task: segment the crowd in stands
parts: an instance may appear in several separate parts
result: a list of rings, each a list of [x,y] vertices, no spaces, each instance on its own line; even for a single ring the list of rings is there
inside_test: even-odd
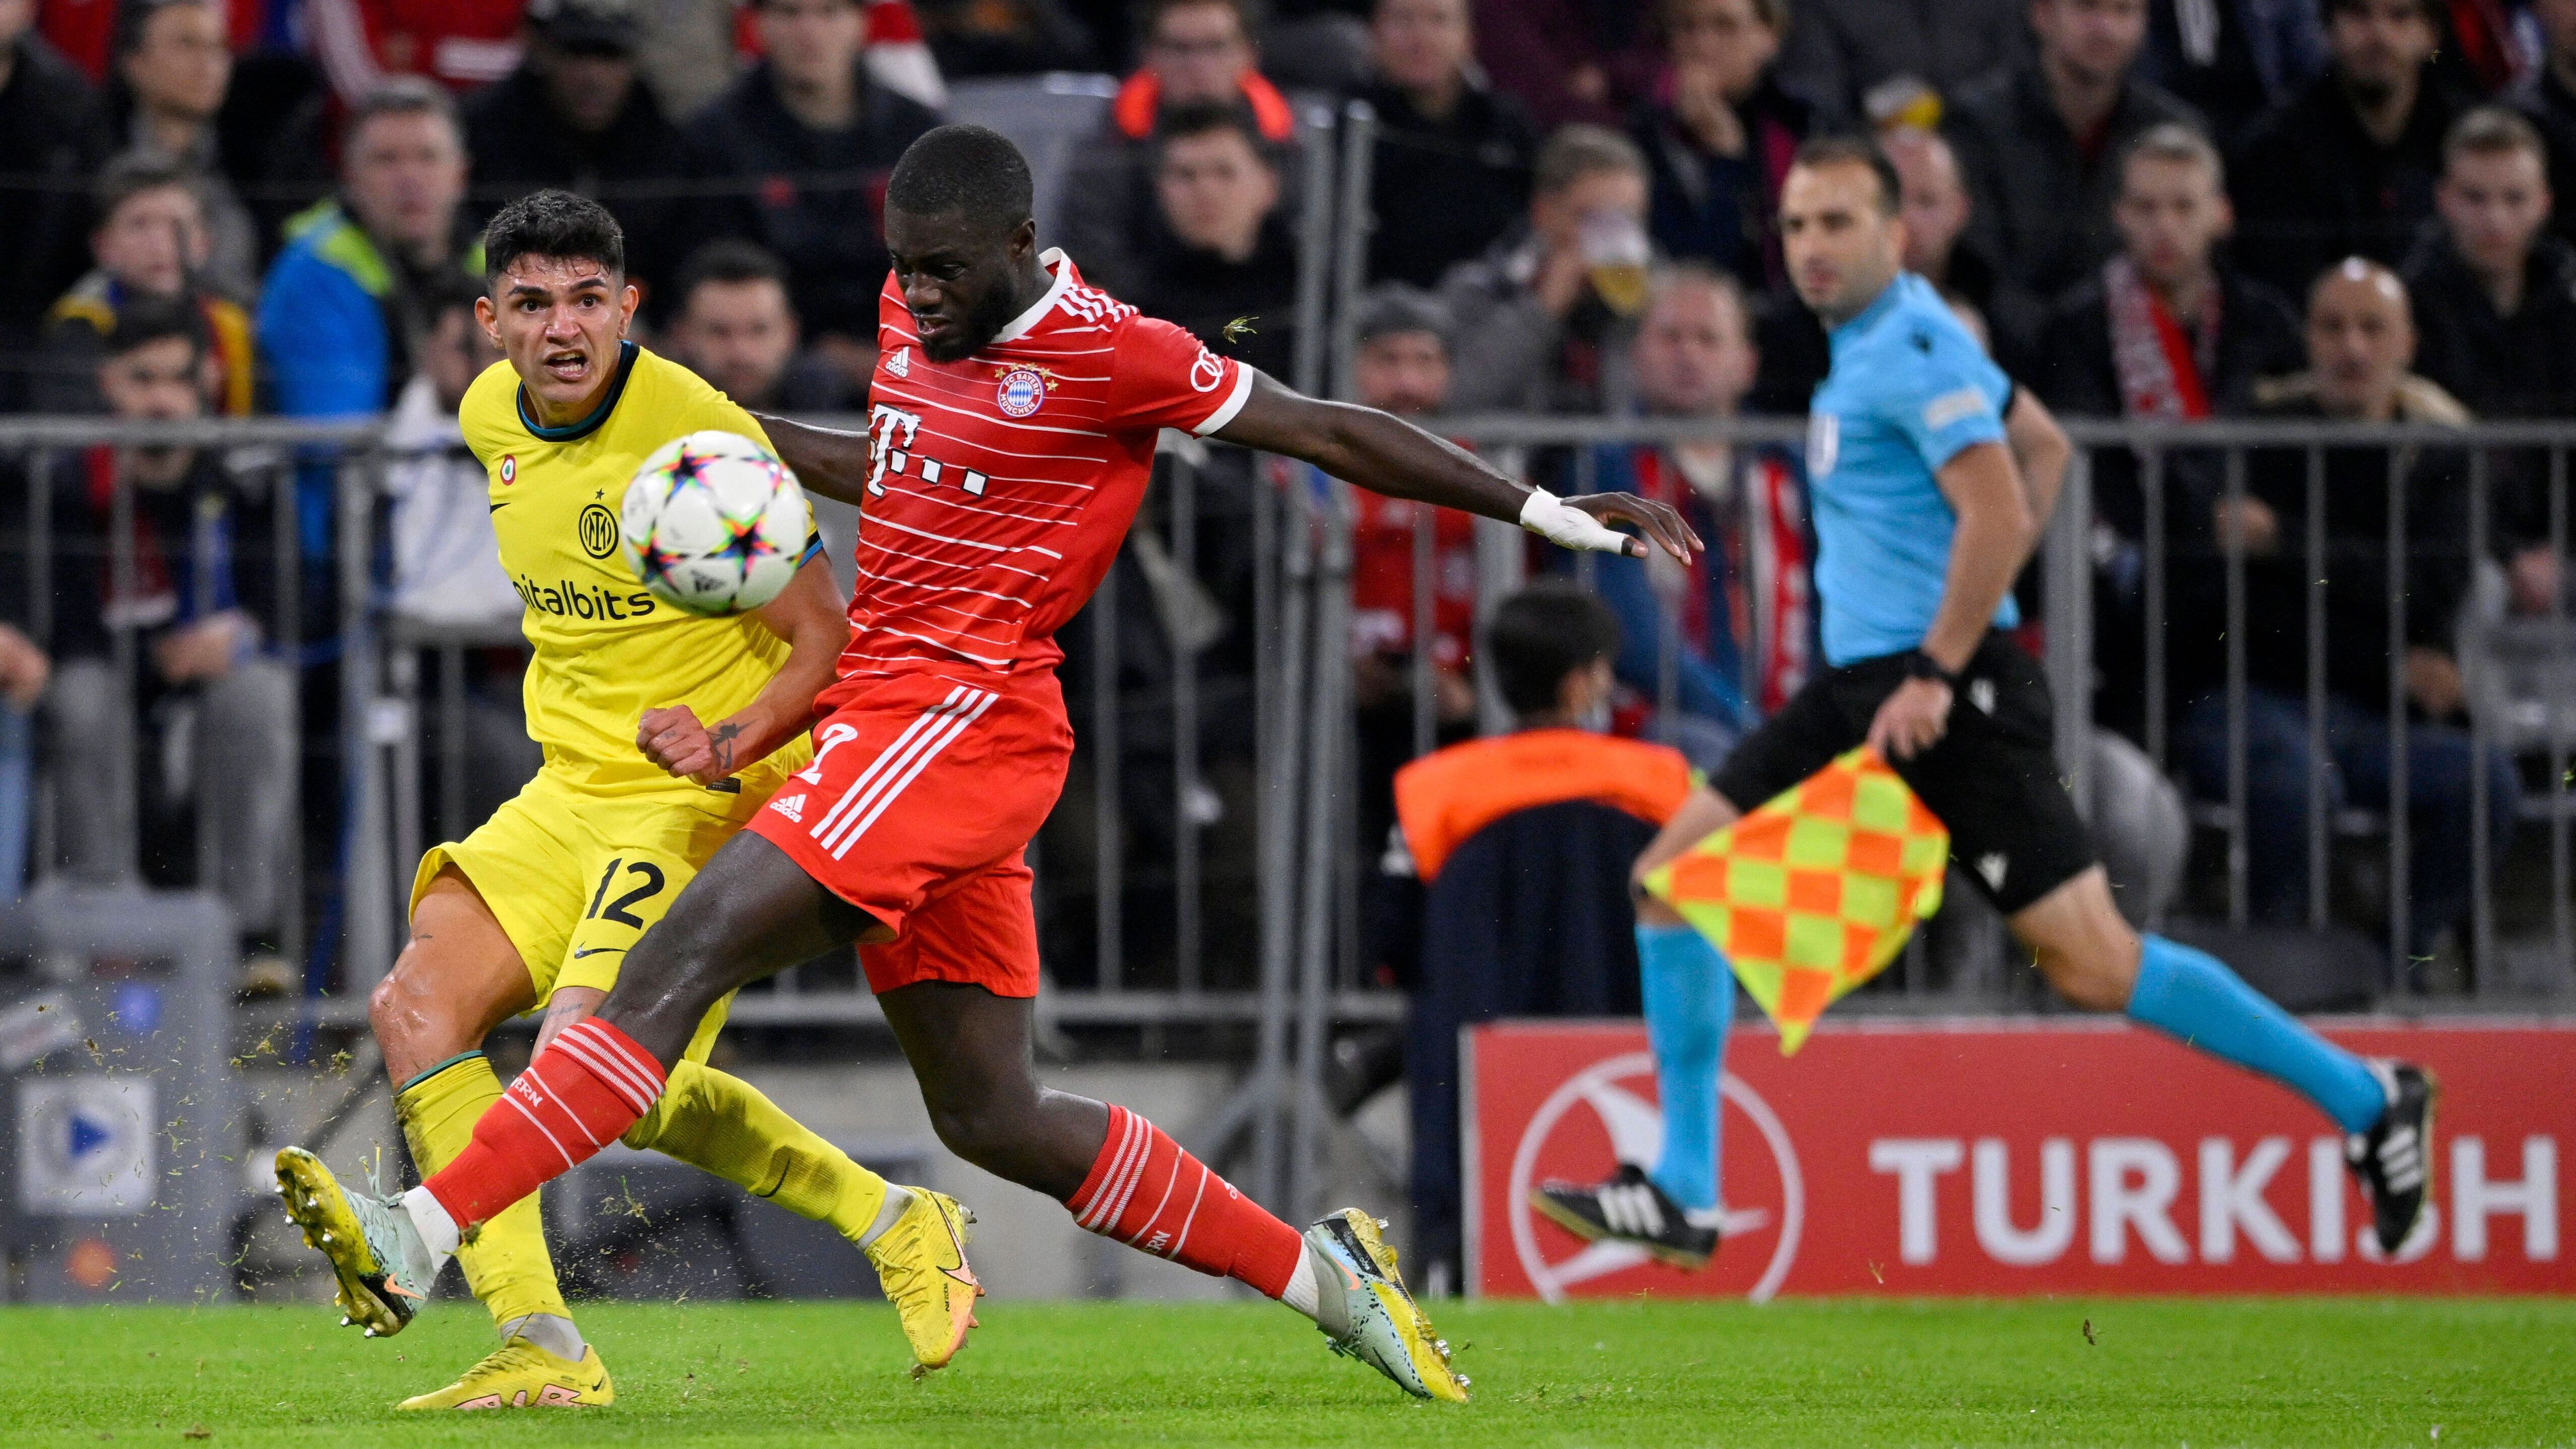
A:
[[[1901,175],[1908,266],[1934,282],[2015,380],[2068,416],[2175,421],[2261,415],[2365,420],[2576,417],[2576,0],[971,0],[0,0],[0,412],[138,414],[136,372],[186,352],[203,414],[335,417],[388,413],[431,438],[473,359],[479,224],[513,194],[561,185],[605,199],[624,223],[647,339],[755,407],[830,413],[864,406],[885,257],[878,216],[887,169],[969,81],[1070,70],[1119,74],[1094,129],[1068,150],[1046,228],[1092,281],[1275,373],[1293,370],[1305,208],[1297,106],[1306,95],[1366,99],[1378,121],[1354,391],[1397,412],[1711,417],[1800,411],[1829,358],[1826,334],[1789,293],[1769,218],[1798,143],[1827,131],[1874,134]],[[1785,450],[1618,446],[1538,462],[1684,504],[1713,547],[1687,577],[1613,560],[1591,580],[1625,628],[1615,674],[1633,698],[1677,698],[1684,717],[1651,725],[1709,759],[1814,668],[1801,459]],[[2408,776],[2419,807],[2419,920],[2455,920],[2470,756],[2453,635],[2474,564],[2493,564],[2510,611],[2544,614],[2565,600],[2543,459],[2495,457],[2488,560],[2467,556],[2468,460],[2413,453],[2414,538],[2460,544],[2408,590]],[[1410,508],[1360,517],[1359,708],[1410,708],[1409,655],[1431,648],[1442,729],[1468,720],[1473,544],[1462,519],[1429,520],[1436,604],[1416,615]],[[2233,489],[2217,456],[2174,455],[2167,523],[2185,571],[2241,540],[2261,590],[2298,590],[2305,456],[2255,459]],[[2095,471],[2104,721],[2140,733],[2145,492],[2136,458],[2115,453]],[[2284,604],[2252,663],[2255,819],[2295,841],[2307,804],[2303,608]],[[2342,631],[2330,649],[2328,749],[2354,803],[2390,773],[2385,643]],[[2360,555],[2386,534],[2385,453],[2327,453],[2327,536]],[[2170,697],[2177,763],[2203,792],[2225,793],[2226,716],[2187,669]],[[180,528],[214,462],[115,458]],[[48,641],[0,628],[0,692],[84,648],[66,610]],[[184,609],[155,624],[162,686],[204,679],[206,623]],[[2258,909],[2303,915],[2304,851],[2257,842]],[[2333,610],[2386,616],[2387,566],[2337,565]],[[283,501],[310,556],[328,548],[328,478]],[[2176,611],[2172,657],[2198,668],[2224,624]],[[216,608],[248,660],[261,605]]]

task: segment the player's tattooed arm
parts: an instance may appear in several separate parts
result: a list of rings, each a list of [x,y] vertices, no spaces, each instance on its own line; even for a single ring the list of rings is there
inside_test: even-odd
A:
[[[672,774],[710,786],[763,759],[813,724],[815,696],[831,681],[834,664],[850,633],[840,592],[827,559],[819,556],[808,562],[779,597],[755,615],[790,645],[788,659],[747,707],[711,725],[702,724],[686,705],[647,710],[640,719],[637,746],[649,761]]]
[[[1676,511],[1663,503],[1620,491],[1557,500],[1495,470],[1471,453],[1385,412],[1360,406],[1310,399],[1256,372],[1254,386],[1237,416],[1215,434],[1226,442],[1300,458],[1334,476],[1387,496],[1420,501],[1521,525],[1566,546],[1644,555],[1650,542],[1684,562],[1704,545]],[[1621,521],[1638,527],[1645,539],[1615,535],[1598,526]]]
[[[809,493],[862,507],[873,455],[867,433],[828,429],[761,414],[754,414],[774,449]]]

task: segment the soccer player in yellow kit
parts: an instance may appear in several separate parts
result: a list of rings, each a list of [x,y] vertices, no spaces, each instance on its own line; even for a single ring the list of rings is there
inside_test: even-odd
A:
[[[541,1044],[591,1011],[613,985],[622,956],[720,846],[809,758],[812,705],[850,631],[817,538],[785,593],[753,614],[710,620],[653,599],[619,557],[617,519],[625,487],[644,459],[670,439],[711,427],[767,441],[749,414],[692,374],[624,337],[639,296],[622,278],[622,237],[605,209],[561,192],[539,192],[502,210],[486,234],[490,289],[477,314],[508,356],[475,381],[459,409],[467,444],[485,467],[501,560],[525,602],[527,728],[545,750],[539,776],[465,840],[435,846],[418,865],[408,944],[369,1004],[408,1143],[424,1177],[453,1158],[504,1091],[480,1045],[503,1018],[545,1007]],[[962,1254],[969,1215],[940,1193],[891,1186],[737,1079],[704,1065],[726,1011],[720,1002],[700,1024],[670,1092],[623,1140],[686,1161],[841,1231],[875,1264],[920,1363],[936,1368],[962,1343],[978,1288]],[[605,1405],[614,1391],[596,1350],[583,1341],[560,1294],[532,1196],[488,1223],[459,1256],[470,1287],[493,1315],[504,1344],[446,1388],[405,1401],[405,1409]],[[376,1334],[397,1331],[410,1315],[343,1281],[343,1311]],[[300,1152],[280,1154],[281,1178]]]

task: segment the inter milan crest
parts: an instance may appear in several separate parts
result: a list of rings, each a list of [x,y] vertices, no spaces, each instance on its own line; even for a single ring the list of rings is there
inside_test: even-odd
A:
[[[1028,368],[1017,368],[1001,376],[997,391],[997,405],[1006,416],[1024,419],[1039,410],[1045,398],[1045,380],[1039,372]]]

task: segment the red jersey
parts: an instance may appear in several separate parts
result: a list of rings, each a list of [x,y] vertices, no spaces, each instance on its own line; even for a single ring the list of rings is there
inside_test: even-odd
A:
[[[955,363],[935,363],[922,353],[909,311],[890,275],[881,296],[870,426],[874,455],[855,551],[858,584],[849,611],[855,632],[838,665],[841,681],[961,666],[998,675],[1044,673],[1062,657],[1053,635],[1078,612],[1104,578],[1140,505],[1161,428],[1210,434],[1233,420],[1250,393],[1254,372],[1208,350],[1189,333],[1084,285],[1071,261],[1052,248],[1041,259],[1055,279],[1045,295],[976,354]]]

